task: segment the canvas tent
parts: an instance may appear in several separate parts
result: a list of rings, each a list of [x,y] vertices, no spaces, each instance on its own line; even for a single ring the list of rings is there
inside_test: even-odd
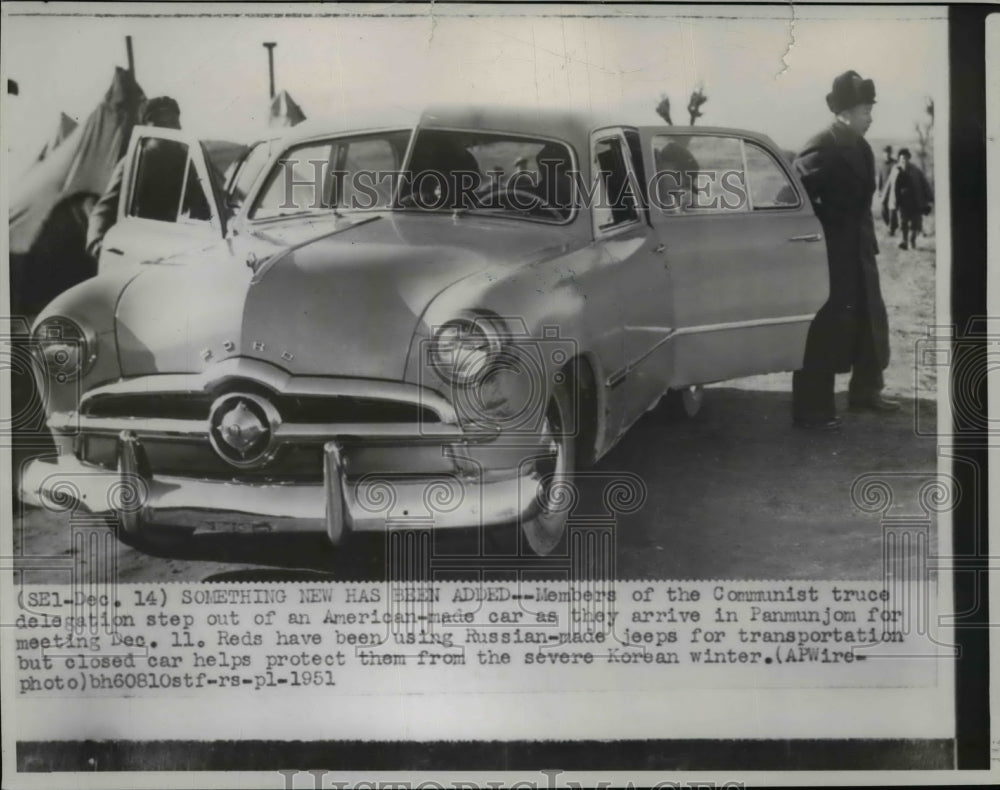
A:
[[[63,112],[60,112],[60,117],[56,129],[51,137],[45,144],[37,157],[36,161],[42,161],[56,148],[76,129],[78,125],[76,121]]]
[[[269,117],[269,126],[273,128],[292,127],[305,120],[305,116],[301,108],[291,97],[287,91],[282,90],[271,99]]]
[[[96,265],[85,253],[86,221],[90,206],[105,189],[114,165],[124,153],[144,95],[130,72],[117,67],[110,86],[103,99],[82,124],[73,129],[58,145],[32,166],[12,188],[9,219],[11,295],[12,306],[16,315],[34,315],[49,301],[68,287],[94,274]]]

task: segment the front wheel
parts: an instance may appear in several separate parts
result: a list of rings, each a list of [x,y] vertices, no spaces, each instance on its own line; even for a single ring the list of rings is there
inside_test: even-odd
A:
[[[664,397],[663,404],[668,418],[693,419],[701,412],[704,401],[704,388],[700,385],[693,385],[680,389],[669,389]]]
[[[107,525],[122,544],[146,554],[169,557],[175,555],[183,555],[190,547],[194,532],[194,528],[165,528],[154,526],[147,526],[140,532],[127,529],[123,516],[111,515],[105,519]]]
[[[577,496],[574,479],[576,468],[576,421],[573,414],[572,398],[565,387],[558,387],[553,394],[542,428],[542,452],[534,461],[537,484],[530,513],[521,521],[521,529],[528,546],[537,556],[548,556],[564,541],[568,520]]]

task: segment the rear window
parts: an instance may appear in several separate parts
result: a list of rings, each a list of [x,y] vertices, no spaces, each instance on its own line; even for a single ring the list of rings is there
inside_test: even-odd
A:
[[[748,210],[746,176],[743,160],[742,142],[739,138],[709,135],[658,135],[653,138],[653,158],[655,169],[650,197],[653,206],[668,213],[721,213],[744,212]]]
[[[747,181],[749,186],[752,205],[754,210],[776,209],[800,206],[800,200],[797,192],[790,179],[784,170],[768,152],[753,143],[744,142],[747,170]]]

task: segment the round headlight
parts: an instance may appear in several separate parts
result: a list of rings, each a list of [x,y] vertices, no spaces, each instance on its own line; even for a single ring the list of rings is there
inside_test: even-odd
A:
[[[35,347],[44,376],[59,383],[69,381],[87,372],[94,360],[93,350],[84,331],[73,321],[65,317],[55,316],[44,320],[34,329],[33,338]]]
[[[499,322],[483,315],[449,321],[438,329],[430,346],[429,360],[433,368],[446,382],[456,385],[476,384],[489,369],[502,350],[505,332]]]

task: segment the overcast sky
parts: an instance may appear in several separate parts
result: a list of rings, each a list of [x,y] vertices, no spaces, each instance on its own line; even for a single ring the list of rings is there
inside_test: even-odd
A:
[[[946,11],[930,7],[796,7],[793,24],[791,6],[652,7],[536,6],[474,8],[438,4],[431,15],[427,6],[375,5],[318,9],[325,17],[240,17],[238,6],[87,6],[47,7],[4,3],[2,60],[5,75],[19,83],[20,96],[6,96],[2,129],[13,173],[34,156],[54,129],[60,110],[82,122],[107,89],[115,65],[126,65],[124,36],[132,35],[138,80],[147,96],[170,94],[181,104],[183,127],[204,136],[248,139],[265,127],[267,100],[267,61],[263,41],[275,41],[277,89],[287,89],[310,117],[348,114],[361,105],[415,109],[428,102],[495,102],[547,106],[574,106],[623,114],[633,121],[659,122],[653,110],[663,93],[672,98],[674,123],[687,123],[686,102],[693,87],[702,83],[709,98],[700,123],[743,127],[765,132],[786,148],[795,149],[830,119],[824,100],[834,76],[850,67],[875,80],[878,99],[870,138],[912,140],[914,122],[922,117],[925,96],[934,95],[942,119],[947,82]],[[229,16],[189,18],[96,16],[95,11],[223,13]],[[288,4],[276,7],[248,6],[250,12],[302,13],[310,8]],[[45,16],[17,16],[25,11]]]

